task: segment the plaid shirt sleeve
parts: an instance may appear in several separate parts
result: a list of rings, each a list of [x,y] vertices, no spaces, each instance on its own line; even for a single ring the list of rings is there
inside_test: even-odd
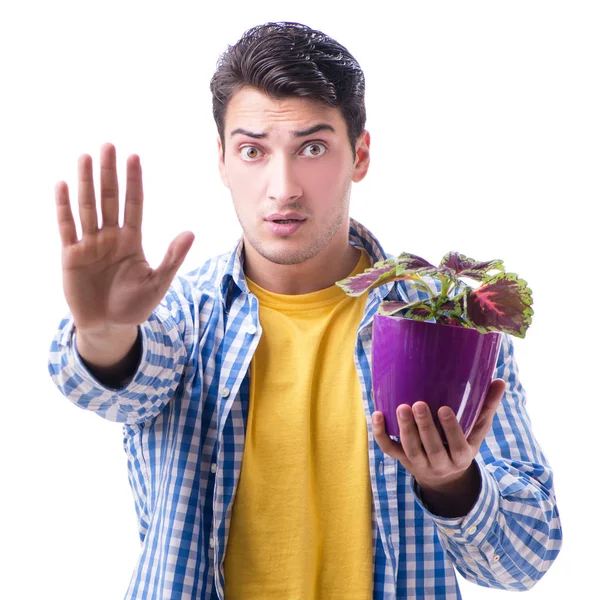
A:
[[[483,586],[515,590],[530,589],[550,567],[561,547],[561,527],[554,494],[552,471],[532,433],[525,405],[525,393],[520,382],[511,339],[505,334],[494,376],[506,380],[507,388],[490,431],[483,442],[476,460],[481,476],[481,491],[476,503],[465,517],[449,519],[433,515],[422,502],[415,481],[412,487],[415,497],[436,525],[440,541],[459,572],[468,580]]]
[[[181,378],[187,360],[186,339],[192,334],[193,324],[186,322],[186,316],[192,314],[185,298],[173,288],[180,290],[179,278],[176,278],[166,295],[148,319],[139,326],[142,348],[141,362],[135,374],[123,388],[115,389],[107,387],[93,377],[80,358],[75,341],[75,325],[71,313],[62,320],[51,344],[48,367],[52,379],[62,393],[78,407],[89,410],[110,421],[128,424],[138,423],[155,416],[171,399]]]

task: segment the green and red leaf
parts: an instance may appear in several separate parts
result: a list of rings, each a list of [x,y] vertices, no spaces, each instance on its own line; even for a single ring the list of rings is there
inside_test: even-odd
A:
[[[421,303],[411,308],[405,313],[404,317],[419,321],[424,321],[433,318],[432,310],[427,304]]]
[[[381,302],[378,310],[378,314],[389,316],[393,316],[403,310],[409,309],[413,309],[415,307],[426,306],[423,300],[418,300],[408,303],[404,301],[396,300],[386,301]],[[402,316],[407,317],[409,313],[407,313]]]
[[[489,271],[495,270],[503,272],[504,268],[503,261],[498,259],[489,261],[476,261],[457,252],[449,252],[442,258],[439,269],[452,271],[456,277],[466,277],[478,281],[482,281],[489,275]]]
[[[532,303],[532,294],[526,282],[513,273],[499,273],[484,281],[480,287],[467,293],[466,298],[467,317],[469,322],[481,332],[500,331],[523,338],[531,322],[533,311],[531,307]]]
[[[446,312],[461,315],[463,311],[463,308],[461,298],[455,298],[447,299],[444,303],[439,309],[442,312]]]
[[[407,273],[415,273],[423,275],[434,273],[438,270],[436,267],[421,257],[410,253],[403,252],[397,257],[398,267],[398,274]]]
[[[359,296],[365,292],[390,282],[407,279],[420,279],[416,276],[436,272],[436,268],[432,265],[420,257],[407,253],[403,253],[396,259],[390,259],[378,262],[372,267],[368,268],[364,272],[352,277],[336,282],[337,285],[350,296]]]
[[[445,315],[436,322],[447,325],[463,327],[466,327],[466,323],[461,317]]]
[[[429,297],[409,303],[396,300],[382,302],[378,312],[383,315],[397,315],[416,320],[430,320],[449,325],[474,328],[482,332],[499,331],[523,338],[533,316],[531,291],[524,280],[519,279],[515,273],[505,273],[502,260],[478,261],[456,252],[449,252],[443,258],[440,265],[436,267],[421,257],[410,253],[402,253],[396,258],[378,262],[358,275],[336,282],[350,296],[359,296],[369,290],[388,283],[401,280],[411,280],[414,289],[425,294]],[[434,289],[429,287],[423,276],[430,276],[441,283]],[[473,289],[473,282],[479,282],[480,287]],[[463,281],[464,278],[473,281],[472,283]]]
[[[406,309],[410,304],[403,301],[393,300],[395,301],[383,301],[380,305],[378,310],[378,314],[392,316],[402,310]]]
[[[335,282],[339,287],[350,296],[360,296],[366,291],[395,280],[408,278],[397,276],[397,261],[392,259],[385,261],[378,262],[374,267],[367,268],[364,272],[352,277]]]

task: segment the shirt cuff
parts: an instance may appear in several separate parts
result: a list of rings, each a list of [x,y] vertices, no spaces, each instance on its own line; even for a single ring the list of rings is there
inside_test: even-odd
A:
[[[478,455],[475,460],[480,475],[481,487],[479,495],[474,505],[464,517],[449,518],[438,516],[431,512],[422,500],[419,488],[414,477],[412,477],[412,493],[419,504],[434,522],[439,533],[451,537],[454,542],[480,545],[487,540],[491,534],[499,508],[500,494],[494,478],[490,475]]]

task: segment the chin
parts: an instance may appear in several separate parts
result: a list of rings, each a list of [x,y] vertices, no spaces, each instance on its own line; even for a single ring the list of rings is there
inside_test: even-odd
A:
[[[280,265],[294,265],[302,263],[312,258],[318,253],[310,252],[310,249],[303,248],[298,250],[296,249],[288,250],[284,249],[258,248],[254,249],[264,258],[270,262]]]

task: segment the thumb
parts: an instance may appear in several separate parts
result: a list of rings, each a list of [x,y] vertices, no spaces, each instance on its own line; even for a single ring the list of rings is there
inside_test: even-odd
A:
[[[504,380],[500,379],[494,379],[491,383],[485,402],[468,438],[468,442],[474,447],[479,448],[485,436],[491,428],[493,419],[496,412],[501,401],[506,388],[506,384]]]
[[[154,273],[158,288],[168,288],[178,270],[184,261],[191,247],[195,237],[193,232],[185,231],[177,236],[171,243],[161,263]]]

